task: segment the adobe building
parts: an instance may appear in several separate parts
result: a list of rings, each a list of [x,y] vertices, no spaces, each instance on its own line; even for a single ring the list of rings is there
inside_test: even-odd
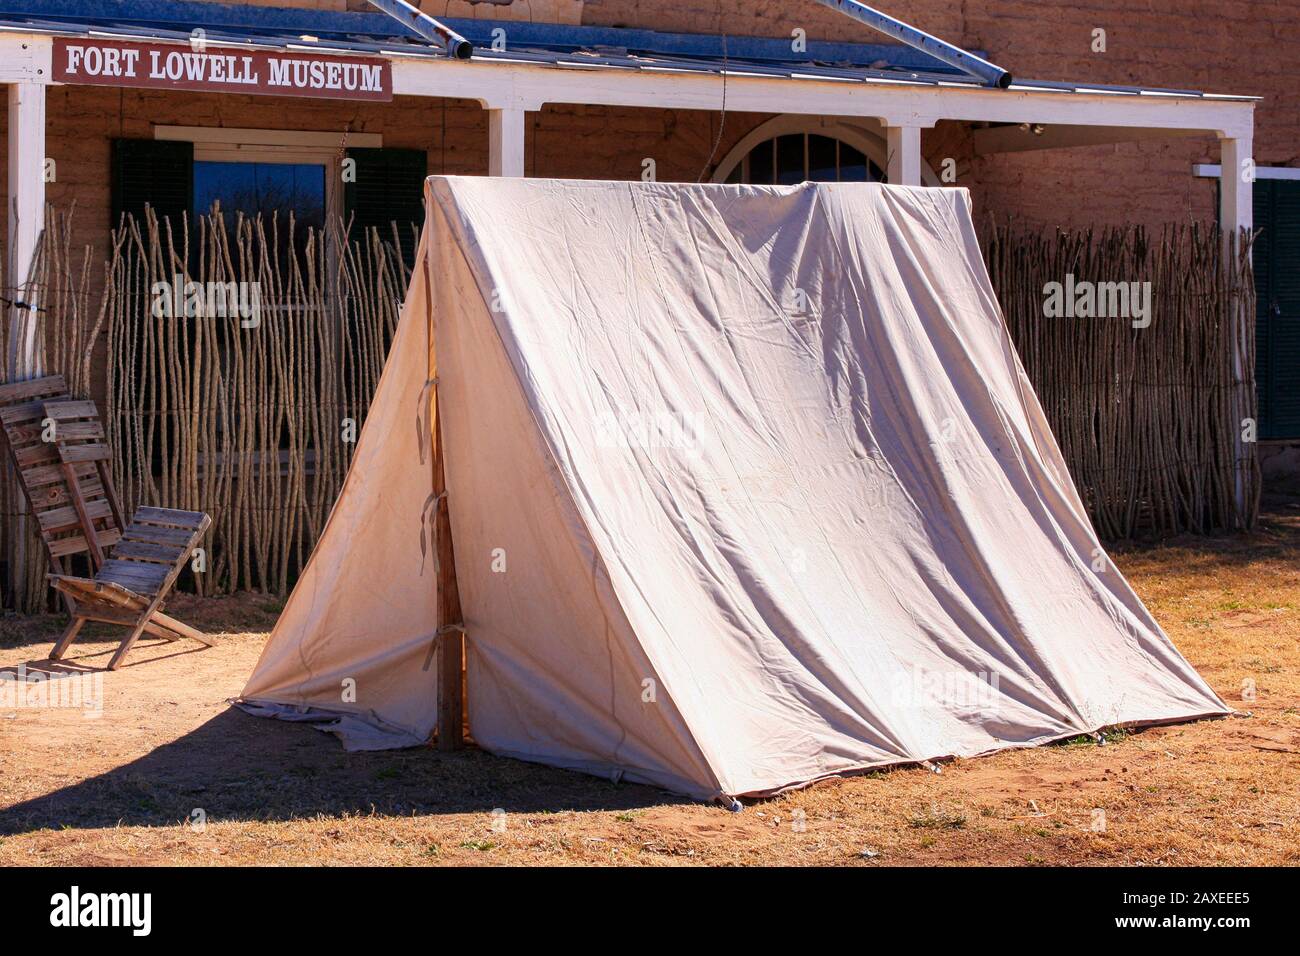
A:
[[[430,173],[768,183],[865,179],[971,190],[976,219],[1014,220],[1037,227],[1202,221],[1263,229],[1255,247],[1258,297],[1257,368],[1262,439],[1300,439],[1300,96],[1300,64],[1260,53],[1300,27],[1300,7],[1261,3],[1166,2],[1162,13],[1111,0],[1089,6],[1009,0],[893,2],[886,11],[1010,71],[1010,87],[1001,89],[918,50],[897,43],[815,0],[668,3],[645,0],[427,0],[416,4],[474,45],[473,58],[459,60],[364,0],[266,0],[240,5],[170,0],[15,0],[0,5],[0,79],[9,85],[5,184],[10,289],[19,289],[36,243],[44,204],[76,209],[74,242],[104,252],[120,216],[150,207],[168,217],[222,208],[291,208],[308,225],[338,214],[361,226],[420,220],[422,179]],[[354,160],[352,179],[339,175],[344,159]]]

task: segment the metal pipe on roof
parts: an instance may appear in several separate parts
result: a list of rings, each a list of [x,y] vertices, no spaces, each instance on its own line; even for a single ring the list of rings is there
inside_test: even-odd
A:
[[[880,32],[981,80],[985,85],[1006,89],[1013,81],[1012,74],[996,65],[855,0],[817,0],[823,4],[857,20]]]
[[[469,59],[473,53],[473,44],[454,31],[404,0],[367,0],[370,4],[398,20],[421,36],[444,47],[448,55],[457,59]]]

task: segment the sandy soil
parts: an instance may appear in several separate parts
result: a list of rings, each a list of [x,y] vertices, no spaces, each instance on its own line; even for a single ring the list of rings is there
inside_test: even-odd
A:
[[[941,774],[907,769],[831,781],[732,813],[638,786],[619,785],[470,750],[446,756],[430,749],[349,756],[331,737],[307,727],[254,719],[224,703],[241,689],[281,604],[262,594],[203,601],[181,596],[168,610],[220,637],[216,648],[142,641],[121,671],[103,676],[103,714],[92,719],[73,709],[0,708],[0,864],[755,864],[935,865],[958,864],[1297,864],[1300,855],[1300,499],[1273,501],[1259,530],[1248,536],[1182,540],[1117,551],[1117,561],[1183,652],[1226,700],[1253,716],[1172,726],[1113,736],[1104,747],[1078,742],[948,763]],[[89,632],[63,666],[43,660],[63,621],[55,618],[0,618],[0,668],[96,670],[116,646],[110,629]],[[1242,699],[1253,680],[1255,700]]]

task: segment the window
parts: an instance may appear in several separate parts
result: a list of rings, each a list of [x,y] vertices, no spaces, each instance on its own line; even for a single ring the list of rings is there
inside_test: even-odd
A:
[[[282,237],[288,236],[291,215],[293,224],[293,250],[300,255],[306,252],[309,229],[319,235],[326,224],[327,195],[326,186],[326,166],[321,163],[252,162],[195,160],[192,173],[193,215],[197,217],[208,215],[217,207],[232,226],[239,213],[250,219],[260,218],[269,235],[273,229]],[[289,244],[283,240],[276,252],[281,268],[286,268]]]
[[[237,210],[253,216],[260,211],[265,221],[273,211],[292,209],[302,232],[331,221],[351,223],[354,240],[373,227],[385,241],[391,239],[396,222],[399,243],[408,266],[412,263],[416,244],[414,231],[423,221],[423,184],[428,173],[426,152],[422,149],[387,148],[380,134],[157,125],[154,140],[114,140],[112,204],[112,224],[115,228],[124,212],[141,219],[145,205],[151,205],[158,216],[179,223],[184,215],[207,214],[216,198],[231,220]],[[352,162],[349,176],[338,164],[342,155]]]
[[[267,218],[276,213],[282,217],[291,211],[300,225],[320,229],[325,225],[326,193],[325,164],[214,161],[196,161],[193,166],[193,212],[197,215],[207,214],[216,202],[227,213],[241,212],[250,217],[260,214]]]
[[[359,239],[363,229],[378,228],[386,241],[391,235],[390,223],[396,221],[403,251],[409,264],[416,249],[412,225],[419,227],[423,217],[423,186],[428,167],[425,150],[384,148],[379,134],[156,126],[154,139],[114,139],[112,148],[111,225],[116,229],[124,215],[143,223],[146,206],[169,224],[178,250],[189,247],[188,278],[202,281],[207,273],[195,218],[207,215],[218,202],[229,231],[238,215],[262,217],[268,239],[279,239],[274,252],[279,276],[288,276],[290,256],[305,253],[308,230],[319,233],[327,223],[352,222],[352,239]],[[337,288],[334,255],[325,256],[325,273],[316,275],[327,300],[323,305],[314,297],[300,302],[296,288],[286,282],[280,290],[259,290],[260,309],[268,315],[285,308],[310,311],[343,323],[335,332],[342,343],[356,298]],[[152,359],[139,349],[134,372],[140,382],[156,375]],[[163,442],[154,440],[151,468],[155,477],[164,473]],[[236,256],[234,274],[223,275],[223,282],[246,278],[245,261]],[[152,307],[144,288],[133,308],[144,311]],[[295,225],[293,246],[286,241],[288,213],[292,212]],[[163,426],[153,419],[145,425],[156,436]],[[220,431],[232,428],[233,423],[217,420],[213,426]],[[288,447],[287,428],[279,437],[282,450]],[[215,345],[219,352],[230,346],[224,337]],[[190,236],[179,234],[187,218]],[[316,252],[333,248],[333,238]],[[197,348],[199,339],[193,336],[190,347]],[[271,234],[273,216],[278,235]]]
[[[886,182],[886,177],[882,169],[854,147],[833,137],[812,133],[791,133],[773,137],[757,145],[735,165],[724,181],[730,183],[771,184],[788,185],[806,181],[829,182]]]

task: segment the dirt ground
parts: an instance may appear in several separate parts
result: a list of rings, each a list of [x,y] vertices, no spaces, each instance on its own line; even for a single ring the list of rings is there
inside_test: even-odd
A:
[[[1269,501],[1260,529],[1248,536],[1187,539],[1117,550],[1116,560],[1182,651],[1229,704],[1252,715],[1112,735],[1105,746],[1076,742],[947,763],[937,775],[916,767],[830,781],[732,813],[635,785],[617,784],[469,750],[446,756],[430,749],[346,755],[333,737],[300,725],[254,719],[228,706],[252,667],[281,604],[261,594],[201,601],[181,596],[169,610],[220,638],[215,649],[143,641],[122,670],[103,676],[103,715],[90,719],[75,709],[0,708],[0,865],[222,864],[834,864],[839,865],[1070,864],[1091,865],[1300,864],[1300,497]],[[52,669],[44,657],[62,625],[60,618],[0,618],[0,668]],[[109,631],[94,632],[74,645],[67,669],[102,668],[115,644]]]

